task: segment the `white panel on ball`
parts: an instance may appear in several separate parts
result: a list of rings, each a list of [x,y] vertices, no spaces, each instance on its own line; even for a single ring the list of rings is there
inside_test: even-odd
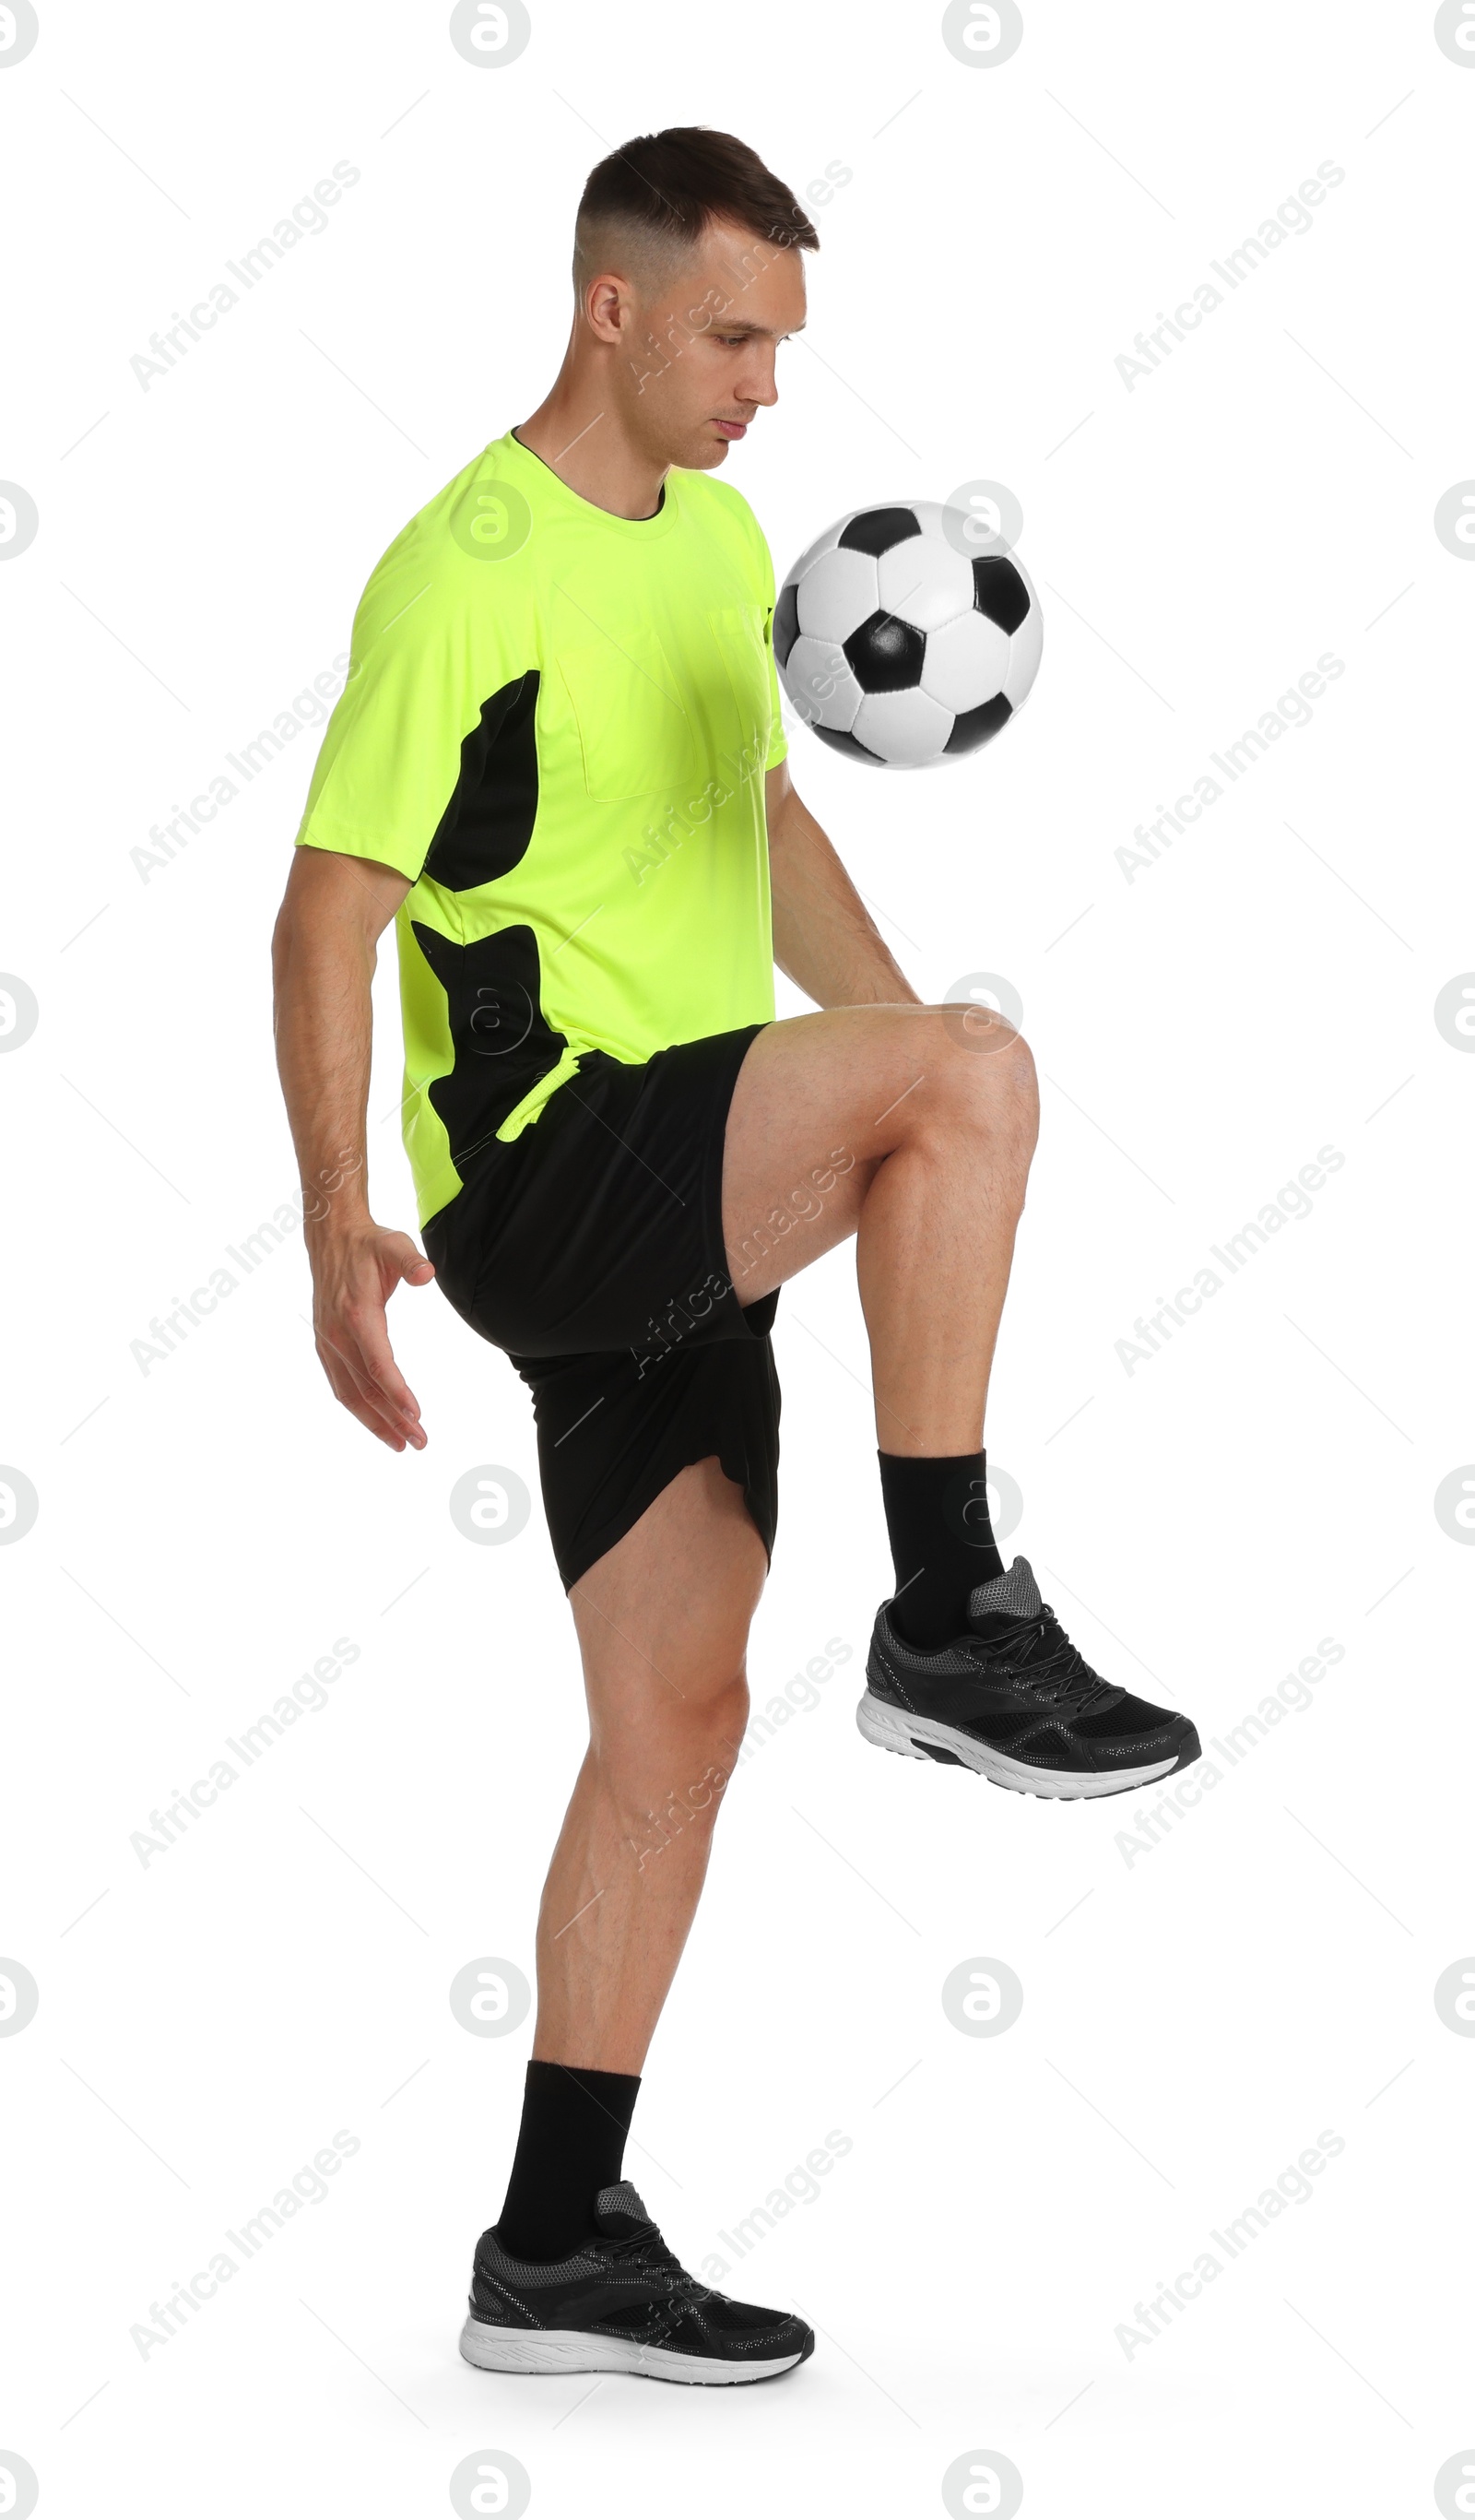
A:
[[[818,722],[831,728],[849,732],[864,697],[840,646],[800,634],[791,648],[783,672],[783,685],[791,703],[806,723]]]
[[[893,766],[918,766],[939,756],[953,729],[954,713],[928,698],[920,688],[865,696],[851,731],[858,741]]]
[[[1002,690],[1012,659],[1013,641],[984,614],[969,610],[927,636],[920,689],[949,710],[960,714],[985,703]]]
[[[838,518],[809,545],[800,556],[789,573],[790,579],[795,582],[809,571],[818,560],[835,548],[850,518],[848,515]]]
[[[931,632],[971,609],[974,599],[974,583],[970,562],[937,535],[924,533],[893,546],[876,562],[880,608],[924,631]]]
[[[839,645],[880,608],[875,560],[867,552],[834,549],[799,581],[797,595],[799,631]]]

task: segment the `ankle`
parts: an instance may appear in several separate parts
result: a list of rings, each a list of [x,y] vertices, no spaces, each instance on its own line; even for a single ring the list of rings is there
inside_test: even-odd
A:
[[[945,1643],[965,1628],[968,1598],[975,1587],[1004,1571],[990,1522],[985,1452],[932,1457],[878,1455],[884,1507],[897,1580],[890,1620],[903,1640],[926,1650]]]
[[[640,2076],[566,2065],[548,2058],[533,2058],[528,2063],[518,2141],[502,2214],[493,2228],[508,2254],[528,2263],[550,2263],[571,2255],[595,2230],[594,2210],[598,2193],[620,2179],[624,2146],[640,2084]]]

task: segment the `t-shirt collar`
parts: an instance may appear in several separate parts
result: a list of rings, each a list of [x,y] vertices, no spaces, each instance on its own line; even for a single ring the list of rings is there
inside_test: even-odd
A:
[[[668,473],[662,487],[661,505],[651,518],[624,518],[582,497],[541,457],[521,442],[511,429],[488,450],[504,457],[513,476],[525,483],[530,502],[552,502],[588,525],[610,530],[626,538],[652,541],[671,529],[677,521],[680,502],[677,471]]]

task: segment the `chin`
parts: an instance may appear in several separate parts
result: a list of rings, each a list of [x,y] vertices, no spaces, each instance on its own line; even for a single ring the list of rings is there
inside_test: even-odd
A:
[[[709,439],[702,435],[695,440],[692,452],[685,460],[684,469],[700,470],[716,469],[724,463],[732,450],[733,440]]]

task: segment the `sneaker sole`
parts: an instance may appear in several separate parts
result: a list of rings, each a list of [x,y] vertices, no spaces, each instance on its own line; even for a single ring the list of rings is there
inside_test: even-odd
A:
[[[546,2375],[618,2372],[692,2385],[741,2385],[780,2376],[808,2358],[803,2351],[762,2362],[733,2362],[579,2331],[505,2329],[468,2318],[459,2339],[462,2358],[478,2369],[523,2375]]]
[[[900,1755],[960,1765],[1006,1789],[1050,1799],[1097,1798],[1134,1791],[1162,1778],[1200,1755],[1195,1734],[1187,1752],[1108,1774],[1048,1770],[1012,1759],[956,1728],[895,1708],[868,1689],[857,1706],[857,1727],[868,1742]]]

